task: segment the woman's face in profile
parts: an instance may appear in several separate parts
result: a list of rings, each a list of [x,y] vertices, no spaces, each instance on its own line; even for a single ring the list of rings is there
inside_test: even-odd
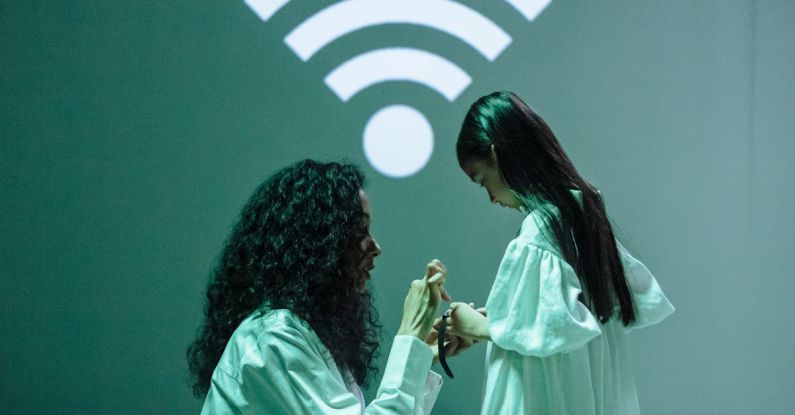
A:
[[[461,167],[465,174],[475,183],[486,189],[489,198],[492,203],[496,203],[504,207],[518,209],[520,205],[512,193],[504,182],[498,168],[497,159],[481,159],[483,160],[468,161],[461,163]]]
[[[360,189],[359,194],[366,227],[364,238],[360,240],[355,247],[358,252],[354,252],[355,261],[354,266],[356,274],[356,280],[357,288],[361,290],[365,287],[366,283],[370,278],[370,273],[375,267],[374,262],[374,258],[381,254],[381,249],[377,242],[370,233],[370,227],[371,213],[369,205],[369,201],[365,192]]]

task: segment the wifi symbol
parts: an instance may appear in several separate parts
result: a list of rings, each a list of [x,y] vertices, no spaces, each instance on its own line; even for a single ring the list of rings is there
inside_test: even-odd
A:
[[[466,5],[448,0],[345,0],[328,6],[303,21],[284,38],[285,43],[305,62],[327,45],[352,32],[385,24],[406,24],[424,26],[444,32],[461,40],[473,48],[489,61],[496,59],[512,41],[511,37],[492,21]],[[407,81],[426,85],[452,103],[473,81],[463,69],[441,56],[419,49],[403,47],[387,47],[362,53],[347,60],[331,71],[325,78],[326,84],[344,103],[369,86],[388,81]],[[433,131],[426,117],[416,109],[403,105],[390,105],[375,112],[368,121],[363,134],[364,152],[372,166],[386,176],[398,178],[407,177],[420,171],[429,161],[433,148]],[[247,4],[263,21],[267,21],[290,0],[244,0]],[[552,0],[505,0],[530,21],[534,20]]]

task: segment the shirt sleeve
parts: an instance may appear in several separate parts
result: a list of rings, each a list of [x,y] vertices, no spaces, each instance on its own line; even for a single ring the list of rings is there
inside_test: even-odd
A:
[[[272,328],[257,342],[259,350],[248,350],[238,371],[218,366],[215,372],[202,414],[314,414],[319,413],[340,415],[362,414],[362,403],[346,386],[336,366],[331,367],[320,349],[305,337],[301,330],[285,325],[276,330]],[[418,402],[432,362],[432,352],[428,346],[413,336],[396,336],[383,378],[375,399],[365,409],[365,414],[412,414]]]
[[[414,411],[414,415],[429,415],[437,399],[443,383],[441,375],[429,369],[426,381],[416,400]]]
[[[412,335],[399,335],[395,337],[382,380],[375,398],[365,410],[365,414],[429,414],[435,402],[442,384],[441,376],[430,370],[433,358],[433,354],[429,346]]]
[[[588,342],[601,334],[601,327],[588,308],[577,299],[582,290],[574,270],[554,252],[536,246],[518,237],[508,245],[486,305],[488,316],[488,329],[492,342],[500,348],[517,352],[523,355],[541,357],[567,352],[583,347]]]
[[[617,246],[636,310],[636,321],[626,328],[629,330],[646,327],[660,322],[672,314],[676,310],[666,297],[658,283],[646,266],[630,254],[617,240]]]

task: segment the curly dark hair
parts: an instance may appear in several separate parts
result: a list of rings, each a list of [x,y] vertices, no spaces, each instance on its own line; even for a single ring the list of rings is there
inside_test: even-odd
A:
[[[364,186],[364,177],[359,168],[351,164],[327,163],[305,160],[278,171],[258,187],[242,210],[239,220],[228,239],[206,290],[205,322],[198,330],[197,337],[186,351],[194,395],[199,398],[207,394],[213,372],[233,332],[246,317],[257,310],[276,309],[289,309],[307,323],[327,347],[340,368],[349,370],[358,384],[367,384],[377,370],[373,364],[378,348],[380,327],[370,293],[357,287],[354,265],[363,253],[358,245],[368,231],[358,191]]]

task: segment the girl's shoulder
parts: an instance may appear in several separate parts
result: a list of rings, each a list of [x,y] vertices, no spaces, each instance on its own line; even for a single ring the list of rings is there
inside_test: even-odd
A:
[[[520,245],[529,244],[541,250],[547,250],[560,255],[560,251],[552,239],[552,234],[548,224],[548,220],[542,210],[536,209],[528,214],[523,221],[519,232],[512,245]]]

